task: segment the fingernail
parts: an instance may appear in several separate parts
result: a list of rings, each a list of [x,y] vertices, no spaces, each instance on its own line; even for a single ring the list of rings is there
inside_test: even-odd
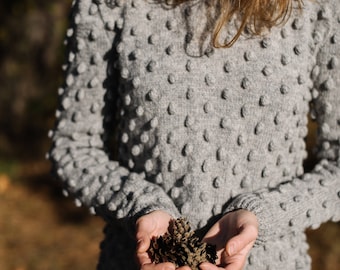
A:
[[[143,240],[141,239],[140,238],[137,242],[137,250],[140,250],[141,246],[142,246]]]

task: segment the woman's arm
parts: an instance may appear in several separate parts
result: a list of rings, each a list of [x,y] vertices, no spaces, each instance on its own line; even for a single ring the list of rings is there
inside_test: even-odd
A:
[[[244,194],[234,199],[226,212],[236,209],[246,209],[255,213],[259,221],[259,237],[257,242],[264,241],[273,234],[282,235],[293,230],[303,230],[308,227],[316,228],[323,222],[330,220],[340,221],[340,101],[340,24],[339,17],[340,1],[332,0],[321,4],[318,11],[317,31],[323,31],[327,33],[324,43],[318,48],[316,64],[313,71],[315,92],[313,102],[316,120],[318,124],[318,157],[320,161],[310,173],[306,173],[300,178],[296,178],[273,189],[266,189],[254,194]]]
[[[117,89],[117,78],[110,77],[109,61],[117,60],[114,49],[123,25],[123,7],[113,6],[108,6],[102,1],[77,0],[74,4],[72,10],[72,22],[71,27],[67,32],[68,40],[68,60],[64,86],[59,90],[60,98],[60,106],[57,112],[57,121],[55,129],[51,133],[53,144],[50,155],[54,170],[62,181],[65,187],[65,193],[69,193],[76,197],[76,204],[89,206],[91,211],[100,214],[105,218],[122,218],[128,216],[139,216],[154,210],[161,209],[174,216],[179,215],[172,201],[160,187],[145,180],[142,175],[131,172],[116,161],[110,160],[106,146],[105,137],[109,131],[107,123],[112,112],[110,108],[115,102],[113,98]]]

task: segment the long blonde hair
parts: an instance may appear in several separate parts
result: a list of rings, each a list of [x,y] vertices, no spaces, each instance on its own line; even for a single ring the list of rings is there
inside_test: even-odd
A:
[[[231,47],[241,35],[246,26],[255,35],[260,35],[265,30],[285,23],[289,17],[292,11],[294,1],[297,5],[297,8],[302,10],[303,0],[215,0],[211,0],[210,5],[212,5],[214,1],[215,7],[219,7],[219,15],[216,21],[212,35],[212,39],[214,47]],[[241,23],[236,33],[231,40],[221,43],[220,38],[222,28],[229,22],[234,15],[235,15],[239,18]],[[177,5],[186,2],[193,1],[191,0],[168,0],[165,2]]]

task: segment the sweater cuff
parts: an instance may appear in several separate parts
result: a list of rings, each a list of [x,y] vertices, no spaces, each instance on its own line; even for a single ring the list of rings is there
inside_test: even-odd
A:
[[[231,202],[223,212],[223,215],[233,211],[241,209],[247,210],[255,214],[258,220],[259,226],[259,231],[257,239],[254,245],[263,245],[267,240],[275,235],[274,217],[273,212],[269,203],[268,203],[257,194],[249,193],[251,194],[242,194],[234,198]]]
[[[132,193],[134,198],[127,201],[127,205],[121,205],[119,211],[121,216],[126,216],[135,220],[142,216],[154,211],[158,210],[162,210],[166,212],[170,215],[175,218],[179,217],[179,213],[176,207],[173,202],[168,196],[162,188],[145,180],[145,176],[144,173],[139,174],[135,173],[130,173],[125,188],[124,186],[122,194],[124,194],[128,198]]]

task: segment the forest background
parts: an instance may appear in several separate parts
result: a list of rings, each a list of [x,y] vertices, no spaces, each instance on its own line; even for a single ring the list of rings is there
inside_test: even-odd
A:
[[[57,107],[57,90],[63,80],[61,66],[65,58],[63,42],[67,26],[71,0],[2,0],[0,4],[0,269],[5,270],[88,270],[95,270],[104,223],[99,217],[90,216],[86,209],[76,208],[72,199],[61,196],[61,186],[50,176],[50,164],[44,157],[50,146],[50,142],[47,136],[48,130],[53,128],[55,111]],[[313,270],[340,270],[340,223],[327,223],[315,231],[307,231],[310,253],[313,259]],[[308,145],[313,145],[313,136],[309,136],[307,141]]]

